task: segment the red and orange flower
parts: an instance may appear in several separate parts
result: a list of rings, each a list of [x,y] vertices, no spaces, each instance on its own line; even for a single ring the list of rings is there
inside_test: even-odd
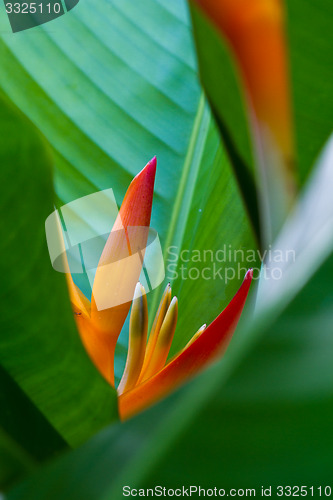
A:
[[[122,420],[127,419],[167,395],[223,353],[235,329],[246,301],[252,278],[252,271],[248,270],[243,283],[231,302],[209,326],[203,325],[194,335],[185,348],[167,363],[167,359],[176,327],[178,312],[178,302],[176,297],[172,298],[170,283],[166,286],[148,338],[148,310],[145,290],[136,277],[131,296],[134,296],[130,317],[128,354],[124,373],[117,389],[119,397],[119,413]],[[114,356],[116,343],[132,303],[130,302],[101,310],[97,307],[95,297],[110,288],[110,279],[120,279],[122,270],[113,278],[106,274],[105,269],[109,262],[115,262],[123,253],[124,247],[129,248],[128,228],[133,227],[149,227],[151,214],[156,166],[156,158],[153,158],[133,180],[128,189],[120,209],[118,217],[103,250],[96,273],[90,302],[74,283],[70,273],[67,274],[70,295],[80,336],[85,347],[95,365],[110,384],[114,386]]]

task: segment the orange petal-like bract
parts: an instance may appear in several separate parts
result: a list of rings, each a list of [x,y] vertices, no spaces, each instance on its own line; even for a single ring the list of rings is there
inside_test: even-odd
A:
[[[119,396],[119,412],[122,420],[127,419],[161,399],[198,372],[217,357],[225,350],[238,322],[248,294],[253,275],[253,271],[249,269],[240,288],[230,303],[222,312],[199,336],[174,358],[161,370],[156,374],[147,380],[138,385],[133,389]]]
[[[131,305],[131,300],[113,307],[98,309],[98,301],[94,297],[107,296],[113,288],[119,285],[119,278],[128,265],[124,255],[132,255],[128,234],[129,230],[137,227],[143,229],[147,228],[147,231],[141,231],[139,235],[141,248],[146,246],[151,214],[156,166],[156,158],[155,156],[132,181],[126,193],[117,218],[104,248],[97,268],[92,290],[91,311],[88,320],[77,315],[77,323],[82,340],[90,356],[105,378],[114,386],[114,353],[117,340]],[[134,290],[127,290],[128,297],[132,297],[141,269],[141,265],[136,267],[131,281]],[[118,266],[118,272],[107,273],[110,261]],[[75,299],[75,290],[69,281],[71,294]]]
[[[288,77],[287,55],[285,35],[283,6],[281,0],[195,0],[210,19],[227,39],[236,56],[249,95],[258,121],[269,130],[275,142],[283,153],[286,163],[292,158],[293,148],[292,126]]]
[[[168,354],[176,327],[178,312],[178,301],[176,297],[171,298],[171,284],[166,287],[151,330],[149,340],[147,345],[148,323],[148,307],[145,288],[138,281],[142,266],[142,259],[137,257],[139,252],[144,253],[149,229],[156,164],[155,157],[133,180],[127,192],[115,223],[102,252],[93,286],[91,304],[75,284],[69,271],[68,263],[65,256],[65,268],[67,272],[67,280],[76,321],[83,344],[95,365],[110,384],[114,386],[114,353],[117,340],[133,299],[129,325],[129,346],[124,373],[117,389],[120,419],[125,420],[167,395],[223,353],[235,329],[243,309],[248,293],[253,275],[252,270],[248,271],[243,283],[231,302],[217,318],[207,327],[203,325],[182,350],[166,364]],[[119,297],[117,285],[120,280],[128,288],[128,280],[123,278],[126,273],[133,288],[126,291],[127,301],[111,307],[101,307],[100,299],[108,299],[116,287],[115,297]],[[137,260],[138,264],[132,267],[132,260]]]
[[[90,313],[91,304],[87,298],[82,292],[75,284],[68,268],[66,275],[67,284],[69,291],[71,301],[74,311],[79,314],[83,314],[89,317]]]

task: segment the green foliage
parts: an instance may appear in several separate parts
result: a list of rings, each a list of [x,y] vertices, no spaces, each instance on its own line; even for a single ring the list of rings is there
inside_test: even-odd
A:
[[[1,367],[0,375],[1,395],[0,432],[1,440],[4,444],[5,455],[1,455],[1,476],[3,476],[9,453],[20,465],[19,470],[28,468],[71,445],[79,444],[116,417],[117,413],[115,394],[93,367],[82,346],[75,327],[68,299],[64,277],[55,273],[50,265],[45,237],[44,221],[52,209],[53,191],[50,164],[50,153],[44,141],[34,127],[11,106],[1,99],[0,127],[1,185],[1,210],[4,215],[1,219],[1,250],[2,302],[0,351]],[[4,482],[10,479],[5,473]]]
[[[243,195],[251,222],[258,238],[260,237],[259,217],[256,193],[255,168],[244,93],[238,68],[231,54],[230,49],[195,4],[190,2],[201,79],[209,100],[223,139],[226,150],[231,160],[234,171]]]
[[[321,149],[332,131],[332,104],[333,82],[332,74],[333,60],[333,41],[330,31],[329,19],[332,14],[332,3],[328,0],[322,0],[314,5],[310,0],[304,1],[286,0],[287,52],[289,59],[290,78],[296,147],[294,167],[301,186],[305,182]],[[248,210],[250,219],[258,238],[263,237],[259,228],[259,218],[255,191],[256,180],[254,174],[255,169],[243,86],[239,67],[236,62],[229,44],[196,5],[195,1],[190,2],[201,80],[219,127],[227,151],[229,155]],[[275,191],[279,190],[277,182],[271,192],[269,187],[261,186],[260,189],[267,189],[270,208],[273,214],[277,211],[274,202]],[[258,198],[262,196],[259,189]]]
[[[221,150],[220,141],[198,82],[191,32],[185,2],[177,10],[165,2],[157,3],[145,0],[139,8],[130,2],[101,2],[97,5],[80,5],[69,15],[63,17],[61,26],[55,32],[40,28],[20,34],[20,40],[3,36],[0,46],[6,74],[0,75],[0,85],[6,93],[43,132],[53,148],[55,163],[55,186],[59,205],[101,189],[113,188],[119,205],[131,180],[154,154],[158,161],[151,226],[158,231],[164,254],[166,266],[175,264],[168,261],[170,246],[179,255],[182,249],[216,251],[223,244],[238,249],[256,248],[242,202],[226,156]],[[179,300],[180,316],[171,352],[178,351],[204,322],[209,323],[224,308],[239,286],[245,273],[227,283],[220,278],[213,280],[182,280],[179,270],[180,262],[177,271],[178,277],[167,268],[165,282],[171,281]],[[125,326],[116,351],[116,378],[119,379],[124,365],[127,346],[127,324]],[[149,296],[149,315],[152,322],[163,289],[163,285]],[[184,263],[188,274],[190,265],[203,269],[205,262],[197,264]],[[231,262],[229,267],[236,268],[238,262]]]
[[[331,133],[332,129],[332,123],[333,105],[332,101],[333,81],[332,69],[333,65],[333,41],[331,33],[330,19],[332,15],[332,3],[328,0],[319,0],[315,5],[309,0],[303,1],[286,0],[287,12],[287,33],[289,42],[290,62],[290,67],[292,79],[293,104],[296,127],[296,138],[297,144],[299,177],[303,184],[312,168],[315,160],[325,142]]]
[[[293,287],[288,280],[272,282],[259,293],[260,302],[254,320],[243,324],[223,359],[179,391],[157,406],[120,426],[114,426],[102,432],[81,448],[45,469],[14,490],[8,498],[12,500],[28,500],[38,498],[56,499],[60,495],[65,498],[75,490],[73,498],[106,500],[122,498],[122,489],[126,484],[133,488],[153,487],[158,484],[168,488],[196,485],[207,488],[257,488],[257,496],[261,486],[298,485],[316,486],[330,484],[333,455],[331,425],[333,414],[331,358],[333,353],[331,334],[333,323],[332,312],[333,296],[330,283],[333,278],[332,239],[318,242],[318,235],[323,226],[333,235],[332,202],[328,206],[331,156],[324,166],[320,166],[319,175],[310,185],[306,194],[282,231],[290,242],[306,211],[311,210],[320,191],[324,200],[315,213],[318,224],[312,224],[295,245],[296,261],[282,263],[280,267],[293,273]],[[312,250],[317,239],[318,260],[313,265]],[[59,477],[66,477],[66,481],[55,490]],[[111,466],[114,476],[107,474]]]

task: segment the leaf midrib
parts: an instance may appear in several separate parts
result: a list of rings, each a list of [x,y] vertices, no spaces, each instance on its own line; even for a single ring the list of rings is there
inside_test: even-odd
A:
[[[181,248],[189,215],[201,161],[208,132],[210,119],[209,109],[203,92],[200,97],[196,114],[182,171],[182,173],[171,216],[170,223],[163,248],[163,259],[165,264],[168,249],[171,245]],[[158,304],[160,299],[159,295],[155,292],[151,308],[153,313],[150,317],[151,321]],[[191,182],[188,181],[191,177]]]

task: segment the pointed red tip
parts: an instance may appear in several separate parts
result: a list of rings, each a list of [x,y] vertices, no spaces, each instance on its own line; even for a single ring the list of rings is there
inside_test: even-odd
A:
[[[253,268],[250,268],[246,273],[245,278],[243,279],[252,280],[253,278]]]
[[[144,168],[143,170],[146,174],[146,176],[153,184],[154,182],[156,173],[157,163],[157,159],[155,155],[147,164]]]
[[[127,191],[119,212],[119,221],[117,220],[113,229],[118,229],[117,222],[121,222],[121,227],[136,226],[142,226],[149,227],[152,206],[154,186],[157,161],[155,156],[133,179]]]
[[[140,178],[145,178],[145,182],[149,181],[154,183],[156,171],[157,163],[157,159],[155,155],[146,165],[134,178],[132,182],[137,182]]]
[[[155,155],[148,163],[147,165],[150,165],[151,167],[156,169],[157,161],[157,159]]]

